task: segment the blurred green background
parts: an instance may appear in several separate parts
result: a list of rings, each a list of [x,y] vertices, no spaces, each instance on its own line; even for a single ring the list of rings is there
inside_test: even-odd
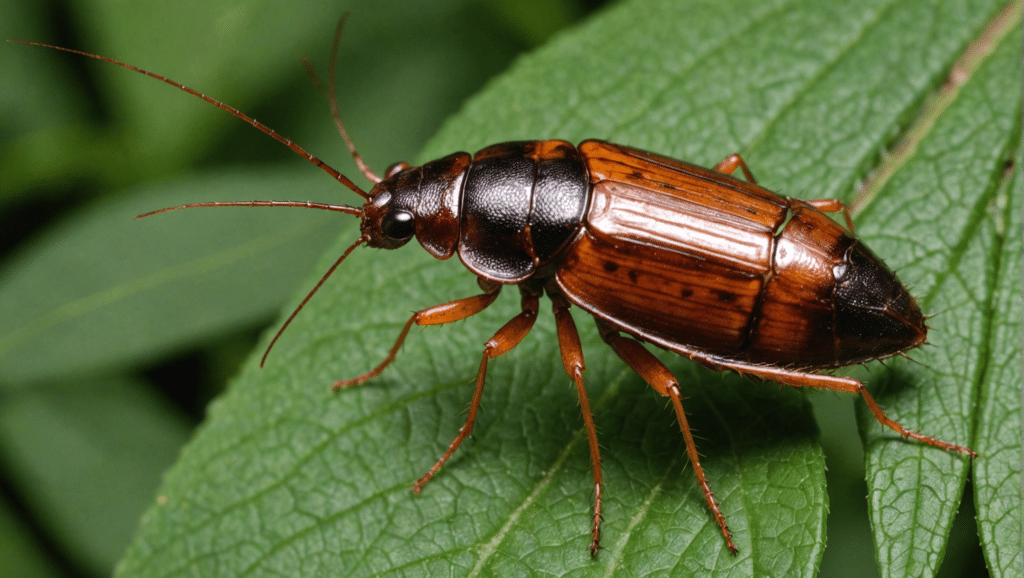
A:
[[[220,200],[217,180],[239,177],[252,185],[245,197],[356,203],[357,199],[280,145],[211,106],[167,86],[113,66],[38,48],[4,43],[1,53],[0,158],[0,282],[10,282],[7,272],[52,251],[66,232],[92,226],[110,227],[109,245],[66,247],[64,260],[44,261],[46,268],[103,268],[110,259],[132,259],[147,267],[160,262],[160,255],[133,255],[124,240],[148,227],[160,229],[170,243],[203,243],[203,227],[236,227],[244,245],[245,226],[281,227],[284,242],[233,262],[218,286],[199,288],[215,299],[198,310],[209,320],[152,343],[144,326],[118,354],[92,354],[106,345],[73,341],[35,350],[23,367],[0,374],[0,576],[109,576],[166,469],[218,393],[337,232],[332,216],[269,212],[253,222],[223,225],[219,211],[182,224],[131,221],[131,214],[185,201]],[[253,2],[52,1],[37,3],[0,0],[3,37],[56,44],[106,55],[170,77],[248,112],[362,184],[332,123],[325,99],[310,85],[299,59],[306,54],[323,74],[336,16],[351,11],[339,54],[339,105],[343,119],[365,159],[378,173],[395,160],[414,160],[424,144],[463,101],[517,58],[601,7],[602,2],[539,0],[327,3],[268,0]],[[813,395],[827,461],[830,511],[822,576],[877,576],[866,511],[863,454],[849,396]],[[968,490],[944,565],[943,576],[984,576]],[[38,288],[41,302],[61,301],[59,277]],[[111,223],[82,222],[92,212],[109,213],[118,206],[125,218]],[[192,180],[198,183],[188,200],[166,195]],[[3,332],[0,347],[22,338]],[[109,321],[114,326],[138,324],[132,318]],[[34,303],[4,304],[29,311]]]

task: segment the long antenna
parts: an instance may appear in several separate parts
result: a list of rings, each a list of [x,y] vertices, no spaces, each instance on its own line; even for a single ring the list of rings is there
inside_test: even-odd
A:
[[[120,66],[166,83],[195,96],[245,121],[289,148],[329,174],[339,182],[368,201],[370,196],[342,174],[289,139],[282,136],[272,129],[237,109],[171,79],[107,57],[72,49],[46,44],[15,40],[7,40],[10,42],[47,48],[80,55]],[[362,209],[350,206],[310,202],[291,201],[255,200],[253,201],[203,202],[165,208],[138,215],[137,219],[175,210],[202,207],[298,207],[341,212],[360,217],[365,213]],[[343,25],[349,14],[345,13],[339,21],[334,38],[329,76],[330,82],[328,93],[333,118],[359,169],[369,181],[378,183],[382,180],[370,170],[356,150],[340,118],[334,86],[338,46]],[[274,336],[261,359],[260,366],[264,365],[267,357],[279,338],[297,315],[337,268],[354,249],[365,242],[366,238],[360,236],[334,263],[290,315]],[[319,83],[308,62],[307,67],[315,81]]]
[[[202,99],[207,102],[220,108],[250,124],[257,129],[280,142],[313,164],[326,172],[340,183],[365,199],[369,200],[369,195],[352,181],[336,170],[289,139],[237,109],[232,107],[176,81],[163,76],[114,59],[78,50],[40,43],[16,40],[8,40],[8,42],[43,47],[83,56],[117,65],[161,81]]]
[[[339,20],[333,39],[332,44],[328,75],[327,92],[333,120],[339,132],[349,149],[355,163],[362,174],[370,181],[374,183],[380,183],[382,179],[374,173],[364,161],[358,152],[341,119],[336,94],[336,79],[337,59],[341,36],[344,25],[350,14],[345,12]]]
[[[136,216],[135,220],[166,212],[182,209],[202,207],[236,207],[240,206],[253,207],[299,207],[341,212],[352,215],[362,217],[363,213],[362,209],[345,205],[336,205],[312,202],[294,201],[255,200],[251,201],[211,202],[194,203],[156,210]]]
[[[326,94],[330,106],[332,117],[340,135],[345,142],[358,169],[368,180],[376,184],[383,180],[372,171],[358,152],[341,119],[337,102],[336,81],[337,60],[341,34],[345,23],[351,13],[344,13],[338,22],[333,40],[328,75],[328,83],[322,82],[316,73],[312,63],[307,57],[303,56],[302,61],[310,80],[318,90]]]
[[[347,248],[344,252],[327,271],[313,288],[291,314],[272,339],[261,359],[260,366],[262,368],[271,350],[278,339],[296,316],[336,269],[354,249],[367,240],[363,237],[359,237],[351,246]]]

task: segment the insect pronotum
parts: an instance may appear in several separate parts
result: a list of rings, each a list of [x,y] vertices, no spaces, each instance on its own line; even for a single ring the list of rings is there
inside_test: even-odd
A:
[[[552,301],[563,364],[578,392],[593,468],[594,500],[590,552],[598,552],[603,488],[597,434],[583,382],[583,352],[569,306],[579,307],[594,316],[602,338],[626,364],[672,404],[699,487],[731,553],[738,552],[702,466],[687,420],[677,379],[640,342],[670,350],[715,370],[727,370],[787,385],[859,394],[878,421],[903,436],[936,447],[975,456],[971,449],[912,431],[888,418],[859,380],[817,372],[888,357],[923,344],[927,333],[924,315],[898,278],[852,232],[852,223],[842,203],[832,200],[803,201],[777,195],[759,186],[741,156],[731,155],[710,170],[663,156],[603,141],[587,140],[577,146],[558,140],[508,142],[489,146],[471,155],[461,151],[419,167],[397,162],[380,178],[364,163],[341,122],[335,95],[336,55],[344,17],[334,35],[327,90],[333,118],[361,173],[375,185],[369,192],[289,140],[244,113],[170,79],[112,59],[70,49],[27,42],[112,63],[175,86],[234,115],[292,149],[364,199],[363,207],[292,201],[202,202],[152,211],[137,218],[184,208],[256,206],[301,207],[340,212],[361,217],[361,232],[282,325],[262,356],[261,367],[281,334],[341,262],[359,245],[389,249],[401,247],[414,237],[438,260],[457,256],[477,278],[482,293],[421,310],[409,318],[383,362],[361,376],[334,382],[335,390],[359,385],[379,375],[394,359],[412,326],[448,323],[473,316],[493,304],[504,285],[516,285],[522,296],[521,311],[486,341],[466,422],[440,459],[412,487],[418,494],[473,430],[490,360],[514,348],[532,328],[545,292]],[[823,213],[843,211],[849,231]],[[730,176],[739,168],[746,181]]]

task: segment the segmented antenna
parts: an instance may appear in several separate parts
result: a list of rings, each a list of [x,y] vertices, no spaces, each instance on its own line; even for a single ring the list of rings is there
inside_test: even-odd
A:
[[[365,199],[369,200],[369,195],[348,178],[289,139],[281,135],[272,129],[237,109],[178,82],[163,76],[114,59],[78,50],[40,43],[16,40],[8,40],[8,42],[43,47],[83,56],[117,65],[161,81],[200,98],[205,101],[220,108],[250,124],[257,129],[278,141],[326,172],[340,183]],[[346,140],[354,152],[354,148],[346,136]]]
[[[13,40],[7,42],[43,47],[79,55],[123,67],[161,81],[182,90],[222,109],[242,120],[281,143],[330,175],[343,185],[368,201],[369,195],[345,176],[289,139],[237,109],[169,78],[114,59],[82,51],[41,43]],[[214,207],[297,207],[341,212],[359,217],[363,217],[363,210],[353,206],[296,201],[253,200],[255,201],[201,202],[160,209],[136,216],[139,219],[166,212],[189,208]],[[357,151],[340,118],[335,88],[337,53],[344,23],[348,16],[347,12],[339,21],[333,41],[327,92],[333,119],[361,173],[374,183],[378,183],[382,180],[371,171]],[[261,359],[259,367],[263,366],[270,351],[288,326],[330,276],[355,248],[367,240],[361,235],[334,263],[290,315],[272,339]],[[303,60],[315,84],[320,85],[308,61]]]
[[[326,94],[330,106],[332,117],[340,135],[345,142],[355,163],[362,174],[370,181],[378,184],[382,179],[371,170],[358,152],[341,119],[337,102],[336,87],[336,78],[337,58],[341,35],[343,27],[350,13],[346,13],[339,19],[332,44],[332,48],[328,74],[328,84],[323,83],[316,73],[311,61],[307,57],[302,57],[302,62],[310,80],[318,90]]]
[[[293,201],[255,200],[251,201],[213,202],[202,202],[164,208],[156,210],[136,216],[135,220],[166,212],[182,209],[205,207],[237,207],[241,206],[252,207],[299,207],[341,212],[352,215],[362,217],[363,213],[362,209],[345,205],[337,205],[311,202]]]
[[[321,278],[311,291],[306,296],[303,300],[295,309],[275,335],[268,346],[261,359],[260,366],[262,368],[272,348],[279,338],[297,315],[337,268],[354,249],[365,241],[364,237],[359,237],[351,246],[350,245]]]

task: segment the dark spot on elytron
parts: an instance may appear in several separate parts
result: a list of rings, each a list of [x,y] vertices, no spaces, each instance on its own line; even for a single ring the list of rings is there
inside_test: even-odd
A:
[[[616,271],[619,267],[619,265],[612,261],[605,261],[603,266],[606,271],[612,273]]]
[[[693,291],[690,289],[685,288],[681,290],[681,297],[685,299],[689,298],[693,295]]]
[[[714,290],[714,293],[718,296],[719,300],[726,302],[734,302],[738,298],[737,294],[728,291],[720,290]]]
[[[634,178],[639,180],[643,180],[645,178],[644,176],[641,172],[637,171],[633,171],[630,176]]]
[[[628,271],[628,276],[630,280],[634,283],[636,283],[638,278],[638,271],[634,269],[632,269]]]

